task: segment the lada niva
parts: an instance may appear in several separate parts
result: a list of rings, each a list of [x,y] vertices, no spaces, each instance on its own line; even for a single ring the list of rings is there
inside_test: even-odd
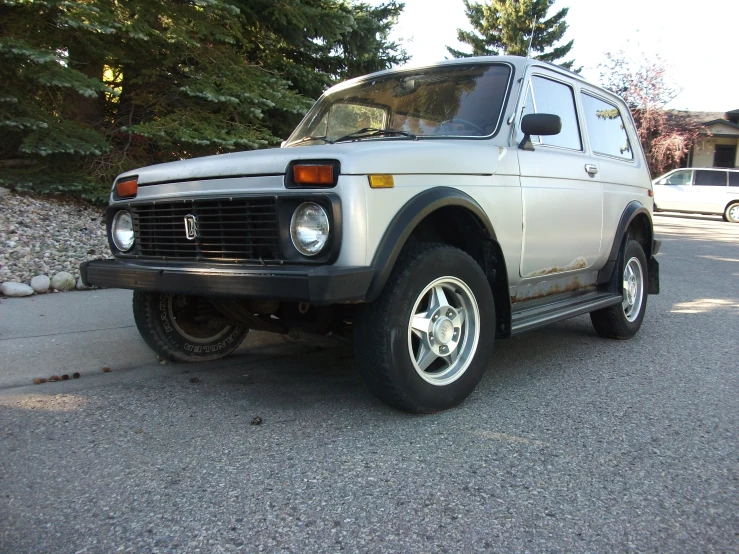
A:
[[[598,335],[625,340],[640,330],[649,294],[659,293],[659,276],[652,222],[653,201],[652,184],[629,110],[620,98],[559,67],[531,59],[501,56],[450,60],[428,67],[382,71],[336,85],[319,99],[281,148],[225,154],[156,165],[123,174],[114,181],[106,219],[114,259],[82,263],[83,281],[89,285],[132,289],[134,318],[144,340],[160,357],[189,363],[217,359],[235,350],[251,329],[314,336],[333,335],[354,340],[357,365],[368,388],[389,405],[412,412],[432,412],[456,406],[473,392],[491,361],[495,340],[588,312]]]

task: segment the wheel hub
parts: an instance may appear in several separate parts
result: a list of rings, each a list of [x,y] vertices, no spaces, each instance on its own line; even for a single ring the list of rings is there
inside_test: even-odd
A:
[[[628,321],[633,321],[637,318],[640,311],[643,299],[643,294],[644,287],[643,280],[644,278],[641,265],[637,258],[633,257],[627,263],[624,270],[623,281],[623,297],[622,304],[625,316]]]
[[[479,311],[474,296],[467,285],[455,277],[442,277],[431,283],[422,291],[416,302],[409,322],[408,339],[409,351],[416,370],[423,379],[434,385],[445,385],[459,378],[472,360],[479,334]]]
[[[452,341],[454,333],[454,326],[451,320],[446,317],[438,319],[433,328],[433,337],[439,344],[446,345]]]
[[[637,285],[635,277],[631,276],[629,280],[627,295],[629,304],[632,305],[635,303],[637,291]]]

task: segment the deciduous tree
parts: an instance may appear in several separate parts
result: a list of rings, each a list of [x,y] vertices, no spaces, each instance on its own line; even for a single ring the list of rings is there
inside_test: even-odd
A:
[[[679,165],[698,137],[700,126],[674,112],[668,110],[664,107],[680,93],[670,82],[667,65],[658,55],[651,59],[642,57],[639,62],[632,62],[624,51],[613,53],[606,53],[604,62],[600,64],[600,78],[602,86],[622,97],[629,107],[634,118],[640,142],[645,154],[652,175],[657,176]]]

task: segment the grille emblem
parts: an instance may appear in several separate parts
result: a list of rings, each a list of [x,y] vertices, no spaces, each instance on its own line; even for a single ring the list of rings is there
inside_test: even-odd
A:
[[[185,232],[187,240],[193,240],[198,238],[199,234],[197,217],[193,214],[189,214],[184,217]]]

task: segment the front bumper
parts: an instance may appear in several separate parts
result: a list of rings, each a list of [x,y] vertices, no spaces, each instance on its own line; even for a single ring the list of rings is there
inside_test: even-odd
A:
[[[116,288],[207,296],[223,296],[290,301],[302,301],[317,304],[364,301],[375,270],[369,267],[299,266],[281,266],[224,268],[189,265],[161,265],[138,262],[134,263],[109,259],[84,262],[80,266],[82,280],[85,285],[107,288]]]

